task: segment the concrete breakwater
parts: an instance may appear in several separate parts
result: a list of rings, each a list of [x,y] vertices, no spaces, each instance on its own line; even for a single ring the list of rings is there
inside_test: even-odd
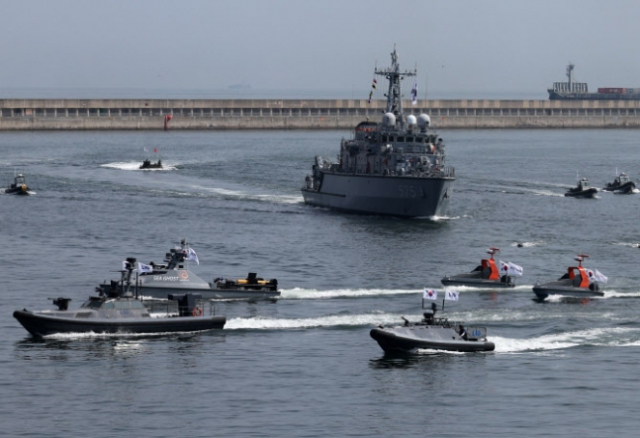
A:
[[[158,99],[0,99],[0,130],[162,130],[166,115],[171,115],[169,129],[218,130],[265,129],[351,129],[362,120],[380,121],[386,102],[379,100],[369,103],[365,100],[260,100],[240,99],[236,100]],[[486,100],[419,100],[415,106],[408,101],[403,103],[406,114],[429,114],[433,127],[444,129],[616,128],[640,128],[640,101]]]

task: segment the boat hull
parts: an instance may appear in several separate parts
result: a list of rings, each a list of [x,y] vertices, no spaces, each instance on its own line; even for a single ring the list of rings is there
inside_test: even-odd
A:
[[[445,327],[431,326],[415,327],[375,328],[371,330],[370,335],[380,346],[386,353],[411,353],[418,349],[429,349],[446,351],[467,352],[493,351],[495,348],[495,344],[487,341],[479,341],[465,340],[461,339],[453,329]]]
[[[584,198],[594,198],[597,192],[597,188],[591,188],[587,190],[573,192],[569,191],[564,194],[565,197]]]
[[[450,277],[444,277],[441,281],[442,284],[446,286],[462,286],[482,288],[510,288],[515,287],[515,284],[511,282],[503,282],[499,280],[493,280],[474,278],[468,278],[462,277],[452,276]]]
[[[167,299],[169,294],[195,293],[202,294],[202,299],[210,300],[225,299],[240,299],[253,301],[254,300],[276,300],[281,296],[281,291],[263,290],[249,290],[227,289],[220,289],[208,287],[204,288],[192,287],[188,288],[170,287],[148,286],[140,286],[138,289],[138,296],[163,299]]]
[[[422,178],[394,176],[342,174],[323,172],[322,181],[318,189],[303,188],[302,193],[305,203],[312,205],[348,212],[405,217],[430,217],[443,215],[447,208],[453,192],[454,177],[432,177]]]
[[[602,190],[612,192],[618,194],[630,194],[634,193],[634,188],[635,190],[636,186],[634,182],[631,181],[624,184],[617,186],[612,186],[610,185]]]
[[[39,313],[23,310],[14,312],[13,316],[21,323],[26,330],[34,336],[39,337],[56,334],[73,333],[97,333],[120,334],[144,334],[205,331],[215,329],[223,329],[227,318],[223,316],[200,317],[132,318],[113,319],[99,318],[68,318],[44,315]]]
[[[544,284],[540,285],[536,285],[532,288],[534,293],[539,300],[543,300],[547,298],[551,295],[559,295],[579,298],[586,297],[597,297],[604,296],[604,292],[599,290],[593,290],[586,288],[549,284]]]

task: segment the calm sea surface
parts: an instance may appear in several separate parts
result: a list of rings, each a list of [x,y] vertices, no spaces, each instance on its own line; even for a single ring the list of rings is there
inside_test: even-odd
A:
[[[346,132],[48,132],[0,133],[0,183],[8,186],[15,173],[24,173],[36,197],[0,195],[2,264],[0,368],[1,420],[3,435],[27,437],[236,436],[320,437],[335,436],[629,436],[637,434],[640,344],[639,195],[623,196],[601,193],[595,201],[565,198],[562,193],[584,175],[598,188],[613,180],[616,170],[640,178],[640,139],[637,130],[440,131],[448,146],[448,164],[455,166],[458,177],[448,216],[434,220],[410,220],[341,214],[304,205],[299,190],[315,156],[334,157]],[[156,263],[182,237],[191,242],[202,263],[193,270],[205,279],[244,277],[249,271],[279,280],[284,295],[278,303],[225,302],[216,308],[229,319],[225,330],[202,334],[163,336],[68,336],[34,341],[12,316],[13,310],[50,308],[48,297],[69,296],[75,308],[129,256]],[[477,354],[425,353],[405,358],[386,357],[368,333],[373,326],[420,318],[422,288],[439,288],[442,276],[473,270],[489,246],[500,247],[500,257],[525,267],[516,289],[504,291],[460,289],[460,302],[446,304],[448,318],[486,327],[497,351]],[[559,278],[579,251],[591,255],[585,264],[609,276],[605,297],[584,302],[557,300],[542,304],[532,301],[534,283]],[[137,171],[143,158],[161,158],[168,168],[161,171]]]

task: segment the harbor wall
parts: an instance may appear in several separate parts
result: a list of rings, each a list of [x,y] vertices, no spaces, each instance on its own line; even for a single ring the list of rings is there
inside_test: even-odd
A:
[[[340,100],[296,100],[154,99],[0,99],[0,130],[154,130],[163,129],[166,115],[172,115],[168,128],[175,130],[312,129],[352,129],[362,120],[380,121],[386,102],[348,99]],[[429,114],[432,127],[446,129],[508,129],[605,128],[640,128],[640,101],[622,100],[601,101],[525,100],[419,100],[415,106],[409,101],[403,102],[405,114]]]

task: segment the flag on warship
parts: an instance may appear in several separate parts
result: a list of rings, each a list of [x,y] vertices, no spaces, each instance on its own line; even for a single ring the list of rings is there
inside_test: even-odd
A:
[[[417,87],[417,83],[415,80],[412,88],[411,91],[411,97],[412,105],[416,105],[417,103],[417,92],[418,94]]]

